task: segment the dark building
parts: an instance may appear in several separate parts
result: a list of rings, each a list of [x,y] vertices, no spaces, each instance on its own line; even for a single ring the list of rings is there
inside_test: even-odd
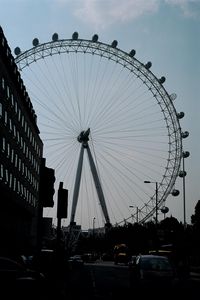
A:
[[[0,251],[13,252],[17,251],[21,253],[36,248],[37,234],[37,220],[38,216],[40,165],[43,152],[43,144],[40,138],[36,120],[36,115],[29,97],[3,32],[0,26]]]

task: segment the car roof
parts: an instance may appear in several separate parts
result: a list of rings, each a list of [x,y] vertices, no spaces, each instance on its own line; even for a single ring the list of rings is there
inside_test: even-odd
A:
[[[17,261],[9,257],[0,256],[0,268],[3,267],[5,267],[7,264],[7,266],[11,266],[11,265],[19,268],[23,268],[24,270],[24,265]]]
[[[49,252],[53,253],[55,251],[52,249],[48,249],[45,248],[41,249],[41,252]]]
[[[10,257],[2,256],[0,256],[0,260],[3,261],[12,262],[16,264],[20,265],[20,263],[14,259]]]
[[[147,255],[139,255],[140,258],[149,258],[164,259],[168,259],[168,257],[164,256],[149,254],[145,254]]]

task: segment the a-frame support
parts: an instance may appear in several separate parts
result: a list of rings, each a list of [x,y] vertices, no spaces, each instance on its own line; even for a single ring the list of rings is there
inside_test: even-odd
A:
[[[72,207],[70,223],[71,225],[75,224],[75,216],[79,193],[80,185],[82,170],[84,151],[85,150],[87,150],[87,152],[89,160],[90,167],[95,185],[100,204],[105,218],[106,224],[104,225],[109,226],[110,226],[110,219],[109,217],[103,192],[99,178],[95,163],[94,162],[88,143],[90,131],[90,129],[86,130],[88,131],[82,131],[78,137],[77,140],[82,144],[80,152],[78,165],[77,170],[73,196]]]

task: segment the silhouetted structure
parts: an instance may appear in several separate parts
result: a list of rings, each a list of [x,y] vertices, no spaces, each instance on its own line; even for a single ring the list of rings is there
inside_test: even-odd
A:
[[[0,26],[0,201],[1,205],[0,210],[0,237],[1,251],[12,252],[17,251],[21,253],[36,247],[37,235],[37,220],[38,214],[40,166],[43,149],[43,144],[40,138],[36,121],[37,121],[36,115],[29,97],[18,70],[2,29]]]

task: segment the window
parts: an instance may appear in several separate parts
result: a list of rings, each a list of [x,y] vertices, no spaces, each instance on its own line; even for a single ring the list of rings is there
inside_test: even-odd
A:
[[[16,115],[18,111],[18,106],[16,101],[15,103],[15,111]]]
[[[16,191],[16,177],[14,177],[13,182],[13,191]]]
[[[13,120],[9,119],[9,131],[12,132],[12,121]]]
[[[21,159],[19,157],[18,164],[18,170],[21,171]]]
[[[14,105],[14,97],[12,93],[11,95],[11,102],[12,108]]]
[[[8,85],[7,88],[7,98],[10,98],[10,89]]]
[[[5,110],[4,115],[4,124],[7,125],[7,119],[8,121],[7,113]]]
[[[24,174],[25,167],[23,161],[22,164],[22,174]]]
[[[22,110],[18,109],[18,119],[19,123],[21,119],[21,111]]]
[[[11,152],[11,163],[15,162],[14,161],[14,149],[12,149]]]
[[[24,193],[23,184],[21,182],[21,193],[23,196]]]
[[[24,116],[22,114],[21,121],[21,125],[23,129],[24,126]]]
[[[26,150],[26,158],[28,158],[28,156],[29,150],[27,145]]]
[[[27,122],[25,120],[24,125],[24,129],[26,133],[27,130]]]
[[[3,77],[2,76],[1,84],[3,89],[5,89],[5,81]]]
[[[26,151],[26,145],[24,141],[23,146],[23,152],[25,155]]]
[[[2,180],[4,176],[4,167],[2,163],[0,166],[0,179]]]
[[[0,103],[0,118],[2,118],[3,109],[2,108],[2,103]]]
[[[25,168],[25,175],[27,179],[28,174],[27,165]]]
[[[18,163],[18,156],[19,155],[15,154],[15,167],[17,167]]]
[[[21,136],[20,143],[20,148],[23,149],[23,138]]]
[[[29,139],[30,133],[30,128],[28,126],[27,131],[27,136]]]
[[[7,168],[5,171],[5,183],[8,183],[9,181],[9,174]]]
[[[20,181],[18,179],[17,184],[17,193],[20,193]]]
[[[2,152],[5,152],[6,146],[6,140],[4,136],[2,139]]]
[[[17,131],[17,143],[21,142],[20,141],[20,138],[19,131]]]
[[[13,125],[13,136],[16,137],[16,127],[17,126]]]
[[[12,188],[12,180],[13,176],[11,172],[10,174],[9,183],[9,187]]]
[[[7,156],[9,159],[10,155],[10,144],[8,142],[7,147]]]

